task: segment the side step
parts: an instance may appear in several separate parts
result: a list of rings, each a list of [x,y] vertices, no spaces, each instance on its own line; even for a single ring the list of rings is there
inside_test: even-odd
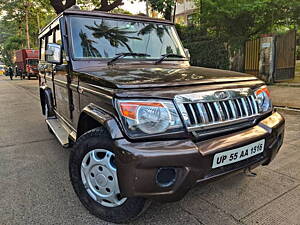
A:
[[[69,134],[67,130],[67,129],[64,128],[58,119],[47,119],[46,122],[49,126],[60,143],[63,147],[67,148],[69,145]]]

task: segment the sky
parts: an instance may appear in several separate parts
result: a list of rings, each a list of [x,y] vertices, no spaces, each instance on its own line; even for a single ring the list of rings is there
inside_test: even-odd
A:
[[[131,1],[132,3],[132,0],[124,0],[124,5],[119,8],[122,8],[129,11],[130,12],[134,14],[142,13],[146,14],[146,3],[144,2],[140,2],[136,0],[132,5]]]

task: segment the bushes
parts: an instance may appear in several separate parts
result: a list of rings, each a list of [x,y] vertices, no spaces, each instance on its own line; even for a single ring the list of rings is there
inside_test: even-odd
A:
[[[296,60],[300,60],[300,46],[296,46]]]
[[[186,27],[184,26],[176,25],[177,30],[185,48],[189,49],[191,56],[191,65],[196,66],[223,69],[229,69],[229,59],[228,52],[225,47],[223,41],[216,38],[211,37],[206,33],[202,31],[197,27],[191,26]]]

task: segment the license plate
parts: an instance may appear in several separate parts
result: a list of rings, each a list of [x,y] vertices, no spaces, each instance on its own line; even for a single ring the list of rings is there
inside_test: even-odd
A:
[[[256,142],[242,147],[227,151],[215,154],[213,161],[212,168],[216,168],[230,164],[241,161],[243,160],[259,154],[263,152],[264,148],[265,140],[261,140]]]

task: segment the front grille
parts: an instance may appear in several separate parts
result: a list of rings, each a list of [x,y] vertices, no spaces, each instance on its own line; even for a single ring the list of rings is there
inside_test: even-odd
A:
[[[241,89],[237,90],[228,90],[222,91],[223,95],[225,92],[225,99],[219,99],[219,96],[215,94],[217,92],[208,92],[176,96],[175,100],[183,117],[187,127],[188,127],[189,131],[196,131],[201,129],[210,128],[229,125],[245,121],[250,121],[248,120],[259,114],[258,105],[256,101],[256,97],[254,93],[249,89]]]
[[[246,118],[258,114],[258,107],[256,102],[254,96],[249,96],[245,97],[231,100],[212,102],[200,103],[185,103],[184,106],[187,112],[192,126],[200,124],[204,125],[209,124],[214,124],[220,122],[234,120],[242,118]]]

